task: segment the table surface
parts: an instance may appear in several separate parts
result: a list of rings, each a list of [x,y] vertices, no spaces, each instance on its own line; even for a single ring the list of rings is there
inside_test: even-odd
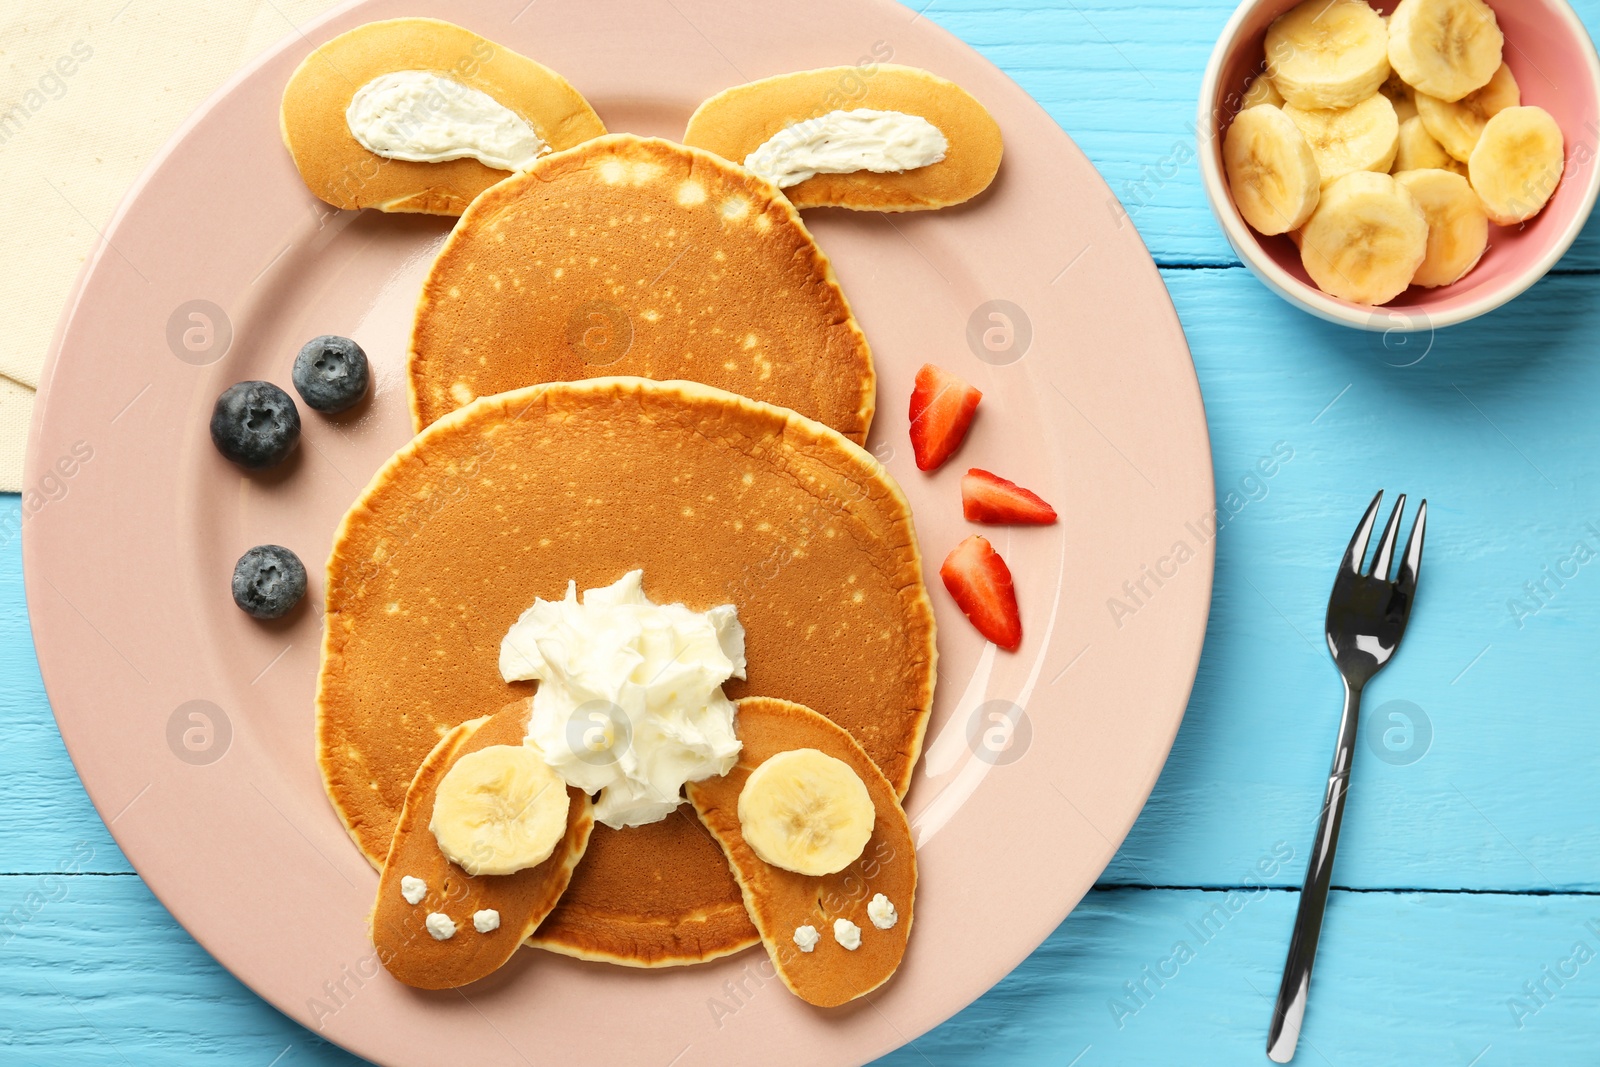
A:
[[[1241,267],[1203,203],[1190,123],[1204,62],[1232,6],[1224,0],[935,0],[922,12],[981,50],[1041,102],[1102,170],[1161,267],[1192,347],[1210,418],[1221,523],[1211,626],[1187,717],[1149,805],[1097,887],[1034,955],[967,1011],[880,1062],[900,1065],[992,1062],[1093,1065],[1262,1063],[1265,1032],[1333,740],[1339,690],[1318,632],[1333,566],[1370,494],[1380,486],[1430,499],[1431,523],[1420,598],[1405,649],[1371,687],[1300,1062],[1339,1064],[1595,1064],[1600,1054],[1600,779],[1593,771],[1600,730],[1592,668],[1600,557],[1600,452],[1581,435],[1600,403],[1600,362],[1585,360],[1600,320],[1600,222],[1591,226],[1555,272],[1514,304],[1472,324],[1404,341],[1325,325],[1283,304]],[[32,651],[21,576],[18,497],[0,497],[0,901],[0,1061],[15,1063],[355,1064],[357,1060],[262,1003],[201,950],[143,886],[85,796],[53,722]],[[1591,31],[1600,26],[1600,0],[1575,2]]]

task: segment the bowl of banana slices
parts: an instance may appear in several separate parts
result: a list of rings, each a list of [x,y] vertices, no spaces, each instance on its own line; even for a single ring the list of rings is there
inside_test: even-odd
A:
[[[1464,322],[1502,306],[1541,279],[1567,251],[1586,222],[1600,192],[1600,61],[1584,25],[1565,0],[1246,0],[1233,15],[1215,49],[1203,81],[1197,127],[1202,174],[1212,210],[1243,262],[1283,298],[1328,321],[1375,331],[1424,331]]]

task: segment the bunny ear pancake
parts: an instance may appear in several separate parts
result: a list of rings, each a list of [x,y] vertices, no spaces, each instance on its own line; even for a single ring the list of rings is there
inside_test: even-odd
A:
[[[982,104],[958,85],[919,68],[882,64],[868,67],[843,66],[779,75],[727,89],[703,102],[689,120],[683,142],[739,164],[779,133],[837,112],[864,109],[920,117],[939,129],[949,144],[942,160],[900,172],[820,173],[783,190],[797,209],[832,206],[858,210],[899,211],[935,209],[961,203],[981,193],[993,181],[1002,157],[1002,140],[998,125]]]
[[[325,43],[304,60],[286,85],[280,116],[282,137],[309,189],[321,199],[341,209],[377,208],[384,211],[458,215],[483,191],[510,175],[470,157],[430,163],[391,158],[370,152],[352,133],[345,113],[358,91],[381,76],[398,72],[426,71],[485,94],[527,122],[552,151],[560,151],[606,133],[605,126],[581,94],[560,75],[538,63],[452,23],[430,18],[402,18],[365,24]]]

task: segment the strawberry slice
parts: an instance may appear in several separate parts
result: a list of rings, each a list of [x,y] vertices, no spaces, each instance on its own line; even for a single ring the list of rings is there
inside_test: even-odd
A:
[[[1002,525],[1047,525],[1055,523],[1058,518],[1056,511],[1035,493],[993,473],[972,467],[962,479],[961,486],[964,517],[970,521]]]
[[[964,380],[932,364],[925,364],[917,373],[910,403],[910,437],[918,469],[925,471],[934,470],[947,460],[960,444],[967,432],[982,393]]]
[[[1022,628],[1011,573],[1003,560],[984,537],[975,534],[962,542],[948,555],[939,572],[947,589],[958,605],[981,634],[1002,648],[1015,649],[1021,644]]]

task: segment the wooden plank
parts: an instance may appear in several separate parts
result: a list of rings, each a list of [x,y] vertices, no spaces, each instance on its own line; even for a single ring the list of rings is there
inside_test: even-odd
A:
[[[1258,1061],[1296,895],[1285,891],[1220,892],[1116,890],[1093,893],[1031,959],[957,1018],[879,1062],[890,1067],[979,1063],[1223,1067]],[[1600,900],[1596,897],[1334,893],[1300,1062],[1469,1064],[1590,1063],[1600,1008],[1600,961],[1579,961],[1578,943],[1600,955]],[[231,977],[183,932],[135,877],[6,876],[0,878],[0,1054],[5,1063],[111,1065],[166,1062],[346,1067],[359,1061],[284,1018]],[[1536,999],[1523,983],[1545,987]],[[26,918],[2,925],[19,908]]]
[[[1044,106],[1100,169],[1159,264],[1238,264],[1207,205],[1195,157],[1194,125],[1201,75],[1233,5],[1185,0],[1076,0],[1063,4],[1010,0],[997,6],[982,0],[934,0],[924,14],[966,41],[998,65]],[[1561,264],[1562,269],[1600,270],[1600,224],[1591,224]],[[1593,33],[1600,27],[1600,0],[1574,0],[1573,6]],[[1568,131],[1569,144],[1584,131]],[[910,6],[920,9],[926,0],[913,0]],[[1596,149],[1595,133],[1586,142]]]
[[[1433,520],[1415,627],[1398,659],[1370,688],[1369,708],[1404,699],[1422,708],[1434,732],[1430,751],[1409,766],[1383,762],[1363,744],[1336,879],[1360,888],[1600,889],[1600,827],[1586,815],[1600,805],[1600,787],[1591,772],[1600,726],[1592,708],[1590,621],[1600,604],[1600,566],[1584,566],[1558,587],[1544,569],[1562,567],[1580,540],[1600,555],[1600,510],[1584,491],[1600,477],[1600,456],[1576,435],[1600,406],[1600,363],[1574,355],[1573,341],[1600,332],[1600,313],[1587,278],[1552,278],[1475,327],[1442,332],[1420,364],[1401,368],[1416,350],[1384,349],[1382,338],[1322,324],[1269,297],[1245,271],[1167,271],[1165,276],[1189,333],[1210,413],[1220,504],[1238,512],[1222,527],[1212,623],[1189,715],[1155,795],[1105,880],[1116,883],[1211,886],[1236,884],[1263,850],[1282,839],[1303,852],[1319,802],[1337,714],[1338,682],[1321,647],[1320,625],[1333,566],[1372,490],[1381,485],[1430,496]],[[0,757],[1,871],[51,871],[80,839],[94,844],[99,870],[128,870],[78,785],[47,708],[26,639],[15,544],[0,550],[0,718],[9,741]],[[1282,442],[1293,454],[1262,479],[1256,465]],[[1526,582],[1546,583],[1541,603],[1527,594]],[[1277,884],[1296,884],[1297,870],[1279,874]]]

